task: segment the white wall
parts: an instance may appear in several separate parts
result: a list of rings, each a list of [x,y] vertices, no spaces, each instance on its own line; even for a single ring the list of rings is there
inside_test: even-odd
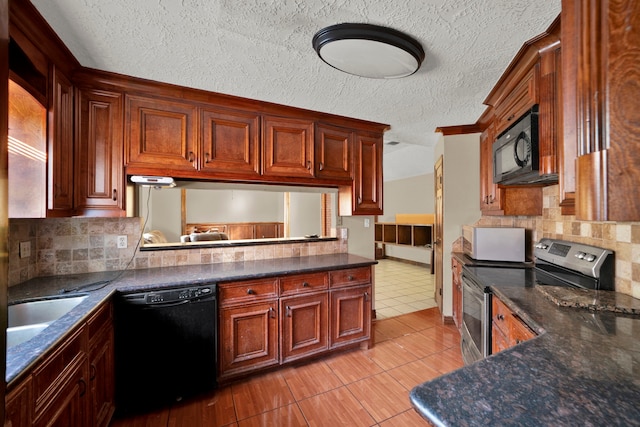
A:
[[[341,226],[348,229],[348,253],[365,257],[371,259],[375,259],[375,252],[374,241],[375,237],[374,228],[374,216],[347,216],[339,218],[339,227],[342,222]],[[365,219],[369,219],[369,227],[365,227]]]
[[[200,222],[275,222],[284,220],[284,198],[283,193],[277,192],[242,190],[223,190],[187,189],[186,202],[187,223]]]
[[[444,187],[443,210],[443,315],[452,316],[452,278],[450,253],[453,242],[461,236],[461,228],[463,224],[474,224],[481,216],[480,207],[479,132],[474,134],[445,136],[439,139],[434,151],[436,160],[443,154],[443,183]]]
[[[290,237],[300,237],[311,234],[315,234],[322,235],[322,194],[316,193],[290,193]]]
[[[395,222],[395,214],[417,214],[434,213],[434,182],[433,173],[429,173],[424,175],[384,182],[384,215],[378,217],[378,222]],[[395,245],[385,245],[385,251],[388,256],[414,261],[427,264],[431,264],[431,250],[423,248],[418,248]]]

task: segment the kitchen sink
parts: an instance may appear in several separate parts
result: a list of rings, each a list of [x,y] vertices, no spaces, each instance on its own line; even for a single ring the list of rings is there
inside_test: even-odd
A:
[[[83,301],[87,297],[85,296],[78,296],[45,300],[31,301],[8,306],[7,348],[17,345],[34,337],[56,320],[63,316]]]

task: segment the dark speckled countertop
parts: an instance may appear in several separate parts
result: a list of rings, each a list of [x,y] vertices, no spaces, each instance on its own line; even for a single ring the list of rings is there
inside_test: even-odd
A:
[[[537,332],[539,336],[441,377],[418,386],[411,391],[410,398],[415,408],[437,426],[629,426],[640,425],[640,317],[612,311],[559,306],[539,285],[535,285],[532,270],[466,266],[465,271],[481,283],[492,287],[493,292]]]
[[[136,270],[94,273],[36,278],[8,289],[9,304],[35,299],[57,296],[89,295],[86,299],[68,313],[54,322],[42,332],[30,340],[7,349],[6,374],[7,383],[13,381],[75,326],[86,320],[91,313],[116,292],[136,292],[171,287],[176,287],[235,280],[241,280],[285,274],[291,274],[374,265],[378,262],[365,258],[348,254],[336,254],[252,261],[181,266]]]

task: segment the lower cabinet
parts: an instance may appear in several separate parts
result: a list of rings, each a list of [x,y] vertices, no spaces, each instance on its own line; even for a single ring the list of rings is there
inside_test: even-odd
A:
[[[97,311],[88,322],[77,328],[32,369],[21,382],[7,389],[5,426],[46,426],[50,427],[89,426],[108,426],[114,409],[113,402],[113,334],[111,318],[111,304],[106,304]]]
[[[456,259],[452,257],[452,277],[453,299],[453,319],[456,326],[459,332],[461,331],[462,325],[463,306],[462,305],[462,263]]]
[[[306,274],[299,274],[262,279],[218,284],[220,309],[219,380],[223,382],[265,368],[287,363],[331,351],[332,349],[369,341],[371,334],[371,267],[356,268]]]
[[[536,336],[537,334],[532,330],[498,298],[494,295],[492,298],[492,354],[499,352]]]

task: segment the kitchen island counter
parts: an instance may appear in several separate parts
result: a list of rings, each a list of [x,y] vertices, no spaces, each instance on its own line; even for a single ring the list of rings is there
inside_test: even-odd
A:
[[[334,254],[313,256],[282,258],[252,261],[179,266],[120,271],[67,275],[36,278],[9,288],[8,293],[9,305],[34,299],[61,296],[87,295],[86,299],[68,313],[52,323],[43,331],[30,340],[7,349],[6,376],[7,383],[14,381],[73,328],[83,322],[116,292],[128,293],[174,287],[251,279],[289,274],[309,273],[319,271],[371,266],[378,262],[351,254]]]
[[[536,332],[539,336],[446,375],[418,386],[411,391],[410,398],[416,410],[433,423],[440,426],[454,426],[515,425],[524,426],[561,425],[640,425],[640,317],[604,311],[593,311],[556,305],[538,288],[529,269],[517,269],[482,267],[466,267],[465,271],[482,284],[491,286],[493,293],[504,302]]]

